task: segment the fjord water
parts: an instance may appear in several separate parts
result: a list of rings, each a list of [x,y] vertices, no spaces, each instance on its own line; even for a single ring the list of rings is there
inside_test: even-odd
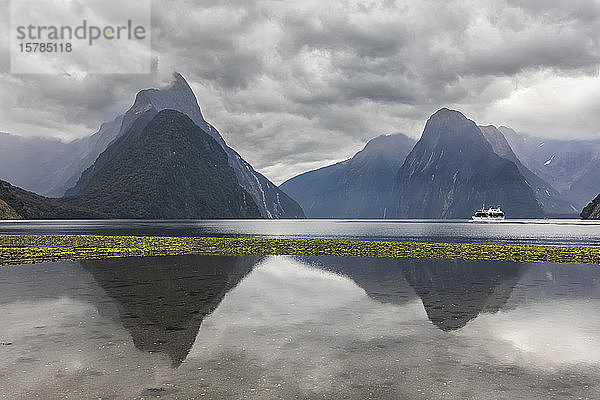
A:
[[[600,221],[569,219],[542,219],[520,220],[510,219],[500,223],[473,223],[467,220],[360,220],[299,219],[295,220],[127,220],[9,221],[0,222],[0,234],[68,234],[123,235],[188,236],[268,237],[273,238],[345,239],[360,240],[381,240],[435,242],[463,242],[501,244],[519,244],[573,246],[600,246]]]
[[[592,265],[418,259],[311,257],[255,257],[175,256],[81,261],[2,267],[0,271],[0,398],[244,398],[266,399],[285,398],[494,399],[600,398],[600,267]]]

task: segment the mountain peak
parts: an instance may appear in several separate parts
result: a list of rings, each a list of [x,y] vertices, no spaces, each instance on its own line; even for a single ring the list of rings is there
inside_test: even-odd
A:
[[[118,136],[122,135],[129,130],[135,120],[145,113],[157,113],[166,109],[176,110],[186,115],[203,131],[217,141],[227,154],[230,166],[234,169],[239,184],[246,189],[260,209],[263,216],[270,218],[274,217],[303,218],[304,215],[299,205],[281,191],[265,177],[256,171],[234,150],[228,146],[217,130],[203,118],[196,96],[185,78],[180,73],[175,72],[169,85],[159,89],[147,89],[139,92],[131,109],[126,113]]]
[[[494,125],[490,124],[488,125],[480,125],[480,128],[483,129],[493,131],[497,131],[499,132],[497,127]]]
[[[187,81],[182,75],[182,74],[176,71],[172,74],[173,80],[172,85],[178,84],[182,84],[188,86],[189,88],[189,85]]]
[[[430,116],[430,120],[433,119],[438,119],[442,118],[446,119],[450,118],[461,119],[467,119],[466,116],[459,111],[443,107]]]
[[[460,112],[443,108],[438,111],[429,118],[421,137],[398,172],[394,189],[396,202],[395,217],[402,218],[464,218],[483,203],[501,204],[503,209],[512,217],[522,216],[535,217],[541,216],[541,210],[531,189],[513,162],[502,158],[496,154],[478,126]]]
[[[174,72],[173,79],[167,87],[159,88],[144,89],[137,93],[132,109],[142,109],[146,110],[152,107],[159,111],[168,108],[180,110],[187,115],[198,125],[202,127],[204,121],[196,98],[189,84],[181,74]]]
[[[430,148],[435,148],[448,145],[454,148],[460,148],[473,147],[481,150],[484,148],[491,151],[490,145],[484,137],[481,131],[475,122],[469,119],[459,111],[442,108],[433,114],[427,121],[421,137],[422,144]]]
[[[413,139],[401,133],[397,133],[393,134],[387,134],[378,136],[368,141],[364,148],[354,155],[353,159],[360,159],[366,157],[382,157],[397,158],[399,154],[412,148],[416,141]],[[400,157],[399,164],[401,165],[405,158]],[[405,157],[407,153],[403,155]]]
[[[173,80],[170,83],[166,88],[161,90],[175,93],[179,93],[187,98],[192,99],[197,105],[197,100],[195,96],[191,87],[185,78],[178,72],[174,72],[172,75]]]
[[[186,115],[199,127],[219,142],[223,141],[219,134],[205,121],[202,114],[195,95],[185,78],[180,73],[177,72],[173,73],[173,79],[170,84],[162,88],[155,88],[145,89],[138,92],[133,105],[126,113],[118,136],[120,136],[129,129],[134,120],[140,115],[150,110],[157,112],[167,109],[177,110]]]

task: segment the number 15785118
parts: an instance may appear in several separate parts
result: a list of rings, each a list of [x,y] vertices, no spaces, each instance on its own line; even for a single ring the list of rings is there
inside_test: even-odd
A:
[[[66,43],[56,43],[48,42],[50,43],[42,42],[29,42],[25,43],[19,43],[18,47],[21,53],[32,53],[36,52],[45,53],[59,52],[58,53],[68,52],[72,52],[72,44],[68,42]]]

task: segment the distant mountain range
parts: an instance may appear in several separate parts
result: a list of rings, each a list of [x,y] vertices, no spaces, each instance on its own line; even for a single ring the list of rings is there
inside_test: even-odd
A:
[[[45,195],[49,195],[56,180],[63,163],[67,162],[63,157],[64,152],[68,156],[74,154],[65,150],[69,147],[66,143],[55,139],[36,137],[23,137],[0,132],[0,178],[13,184],[28,190]]]
[[[414,145],[415,140],[402,134],[380,136],[369,141],[365,147],[350,159],[316,170],[299,175],[285,182],[279,187],[299,202],[307,216],[311,218],[386,218],[387,208],[392,201],[391,186],[397,170],[402,164],[406,156]]]
[[[567,200],[579,210],[594,198],[600,191],[600,140],[557,140],[541,138],[518,133],[511,129],[502,126],[498,129],[503,133],[520,161],[537,175],[549,183],[560,193],[562,198]]]
[[[521,134],[507,127],[479,126],[459,112],[443,108],[430,117],[418,142],[402,133],[375,137],[350,159],[293,177],[278,187],[252,168],[238,153],[227,145],[218,131],[204,119],[192,89],[181,75],[176,73],[173,82],[166,88],[141,90],[130,109],[106,123],[94,135],[68,143],[52,139],[26,138],[0,133],[0,178],[11,182],[0,181],[0,218],[302,218],[306,216],[313,218],[466,218],[483,204],[501,206],[509,218],[573,217],[600,192],[600,141],[574,141],[546,140]]]
[[[491,145],[494,152],[501,157],[513,162],[528,184],[532,189],[536,198],[542,207],[546,215],[556,216],[572,215],[578,213],[578,208],[561,195],[554,187],[545,181],[524,165],[515,154],[502,132],[492,125],[487,126],[479,126],[486,139]]]
[[[441,109],[430,118],[418,143],[403,135],[381,136],[369,142],[365,148],[351,159],[301,174],[286,181],[280,187],[301,204],[307,216],[311,218],[466,218],[483,204],[501,206],[510,217],[537,218],[544,216],[557,217],[577,217],[580,203],[563,194],[521,162],[501,130],[493,126],[478,126],[456,111]],[[514,140],[520,135],[515,132],[510,132]]]

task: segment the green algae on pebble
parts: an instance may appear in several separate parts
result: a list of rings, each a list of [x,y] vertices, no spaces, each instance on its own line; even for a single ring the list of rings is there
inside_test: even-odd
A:
[[[192,254],[205,255],[274,255],[331,256],[396,257],[501,260],[524,262],[546,262],[600,264],[600,248],[584,247],[570,247],[460,243],[437,243],[415,242],[336,240],[298,239],[193,237],[112,236],[74,235],[0,235],[0,265],[5,265],[82,259],[139,256],[158,256]]]

